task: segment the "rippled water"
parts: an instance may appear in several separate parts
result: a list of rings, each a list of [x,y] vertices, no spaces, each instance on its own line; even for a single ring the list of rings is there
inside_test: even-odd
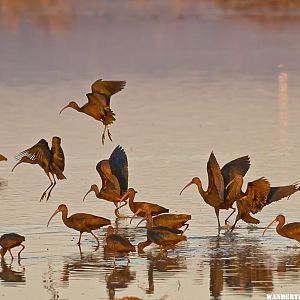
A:
[[[216,221],[213,209],[205,204],[195,188],[191,187],[179,197],[179,191],[194,175],[202,178],[206,187],[206,163],[212,149],[221,165],[236,157],[249,154],[252,164],[246,182],[265,175],[273,185],[285,185],[299,180],[299,143],[300,79],[299,64],[300,58],[299,23],[286,20],[264,22],[236,16],[203,2],[191,1],[167,1],[161,6],[150,5],[142,1],[91,1],[86,5],[78,1],[0,1],[0,60],[1,64],[0,83],[1,153],[8,157],[9,161],[0,163],[0,233],[17,232],[26,237],[25,246],[20,264],[7,255],[0,268],[0,297],[4,299],[116,299],[126,296],[135,296],[144,299],[198,299],[201,293],[203,299],[266,299],[266,293],[299,293],[300,273],[300,253],[295,242],[278,236],[273,228],[262,238],[262,229],[281,211],[289,222],[299,221],[300,194],[265,208],[258,216],[261,221],[260,227],[250,227],[241,221],[234,234],[217,233]],[[89,195],[84,203],[82,199],[92,183],[101,183],[94,167],[99,160],[106,159],[119,143],[126,150],[129,162],[129,185],[138,190],[137,199],[162,204],[174,212],[192,214],[186,242],[182,243],[164,259],[159,259],[158,247],[150,246],[144,255],[132,254],[129,266],[121,256],[114,270],[112,258],[104,253],[102,246],[96,251],[93,236],[84,233],[80,250],[77,245],[78,233],[64,226],[60,216],[56,216],[47,229],[46,224],[50,216],[61,202],[68,205],[70,213],[87,212],[110,218],[135,245],[145,239],[145,228],[135,229],[136,220],[130,225],[127,219],[115,220],[112,204]],[[111,127],[113,141],[101,146],[102,126],[90,118],[71,110],[58,115],[59,110],[71,100],[83,103],[93,81],[97,78],[127,80],[126,88],[112,98],[111,105],[118,119]],[[23,164],[11,173],[15,155],[43,138],[50,140],[53,135],[60,136],[66,157],[66,180],[58,182],[49,201],[39,203],[40,195],[49,183],[40,167]],[[103,239],[105,229],[96,233]],[[221,211],[222,221],[228,215]],[[124,213],[130,213],[126,207]]]

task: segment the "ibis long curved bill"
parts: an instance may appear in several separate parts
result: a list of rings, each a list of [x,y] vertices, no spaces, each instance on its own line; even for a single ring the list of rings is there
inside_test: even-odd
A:
[[[89,190],[85,195],[83,199],[83,202],[87,196],[91,191],[92,193],[92,188],[90,189]]]
[[[59,114],[61,114],[63,110],[70,107],[69,103],[68,105],[67,105],[60,110]]]
[[[55,209],[55,211],[49,219],[47,225],[48,228],[50,222],[55,215],[61,211],[57,209],[56,211]]]
[[[126,201],[128,198],[130,193],[128,190],[121,198],[119,202],[120,206],[119,206],[115,209],[115,213],[116,215],[119,214],[119,209],[126,205],[127,205],[127,201]],[[125,202],[125,203],[121,205],[121,202]]]
[[[184,187],[180,192],[180,196],[184,190],[188,187],[193,184],[193,181],[190,182],[185,186]]]
[[[277,222],[277,218],[275,218],[265,229],[262,235],[263,237],[268,228],[272,226],[273,224]]]
[[[135,228],[139,228],[138,227],[142,222],[146,221],[145,217],[144,219],[143,217],[138,223]]]

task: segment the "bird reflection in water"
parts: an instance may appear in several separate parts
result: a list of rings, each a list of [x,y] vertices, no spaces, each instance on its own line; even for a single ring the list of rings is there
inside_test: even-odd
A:
[[[115,290],[118,289],[124,289],[128,287],[128,284],[136,278],[136,272],[131,272],[129,266],[120,266],[118,267],[113,269],[111,274],[107,274],[105,278],[107,290],[109,298],[110,299],[115,299]]]
[[[187,270],[187,265],[186,258],[182,256],[170,257],[166,257],[163,259],[161,259],[161,255],[153,256],[152,253],[149,253],[141,255],[143,258],[145,255],[148,261],[148,288],[144,289],[147,295],[148,294],[154,294],[154,271],[161,272],[170,272],[170,277],[171,277],[174,271],[178,271]],[[168,277],[166,273],[164,279],[167,279]],[[180,287],[180,282],[178,282],[178,290]]]
[[[22,271],[14,271],[12,268],[12,264],[7,264],[3,258],[1,261],[1,266],[0,277],[1,281],[6,282],[12,282],[19,283],[24,282],[26,281],[25,276],[25,268],[19,263],[20,268],[21,266]]]
[[[230,241],[228,249],[224,248],[225,244],[229,242],[218,237],[217,241],[212,241],[212,244],[210,258],[210,292],[213,299],[221,299],[222,292],[224,288],[224,284],[231,289],[239,292],[251,294],[255,288],[260,290],[265,293],[270,293],[273,289],[273,280],[272,269],[270,265],[268,265],[268,257],[259,246],[257,240],[244,240],[240,246],[237,241],[233,240]]]

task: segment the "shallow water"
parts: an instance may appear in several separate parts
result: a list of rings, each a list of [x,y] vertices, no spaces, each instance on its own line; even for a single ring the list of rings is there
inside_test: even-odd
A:
[[[297,243],[278,236],[272,227],[263,238],[262,230],[281,211],[289,222],[299,221],[299,195],[269,206],[257,216],[262,222],[254,229],[241,221],[235,233],[217,235],[216,220],[213,209],[205,204],[194,186],[188,189],[179,197],[179,191],[193,176],[199,176],[207,184],[206,163],[212,149],[221,165],[236,157],[249,154],[252,164],[245,180],[250,181],[265,175],[273,185],[285,185],[299,180],[299,80],[300,42],[297,36],[300,24],[289,20],[262,22],[238,16],[203,2],[191,1],[166,1],[159,5],[142,1],[91,1],[86,5],[78,1],[0,1],[0,59],[1,63],[0,82],[1,153],[8,157],[8,162],[0,162],[0,233],[17,232],[27,237],[20,264],[7,255],[0,269],[0,298],[7,299],[118,299],[124,296],[135,296],[144,299],[199,299],[200,293],[204,299],[266,299],[266,293],[299,293],[300,273],[300,249],[292,248]],[[46,224],[50,216],[61,202],[68,205],[70,213],[87,212],[110,218],[135,245],[145,239],[145,228],[135,229],[136,220],[130,225],[127,219],[115,220],[112,204],[95,198],[91,193],[83,203],[82,199],[92,183],[101,183],[94,167],[99,160],[106,159],[119,143],[126,150],[129,162],[129,185],[138,190],[137,199],[162,204],[174,212],[192,214],[186,242],[182,243],[164,259],[159,259],[157,246],[150,246],[144,255],[131,254],[128,268],[124,258],[118,258],[116,270],[111,257],[104,253],[102,246],[97,250],[92,236],[83,234],[81,252],[77,245],[78,233],[64,226],[60,216],[55,217],[47,229]],[[118,119],[111,127],[113,141],[101,146],[102,126],[95,121],[70,109],[58,115],[59,110],[71,100],[83,103],[93,81],[97,78],[127,80],[126,88],[112,98],[111,105]],[[40,196],[49,183],[40,167],[22,164],[11,174],[15,155],[43,138],[50,140],[53,135],[60,136],[66,157],[66,180],[58,182],[49,201],[39,203]],[[221,220],[225,219],[229,212],[221,212]],[[103,239],[104,229],[96,233]],[[123,213],[129,214],[127,206]]]

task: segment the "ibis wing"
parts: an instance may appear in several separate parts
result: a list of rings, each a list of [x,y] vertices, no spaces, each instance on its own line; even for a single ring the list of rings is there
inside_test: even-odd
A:
[[[223,199],[224,197],[224,182],[223,177],[221,173],[220,167],[213,152],[211,152],[207,165],[208,179],[209,183],[209,187],[211,190],[214,186],[215,187],[217,191],[220,198]]]
[[[102,160],[96,165],[96,169],[100,176],[102,181],[102,189],[110,191],[113,191],[120,195],[120,186],[117,177],[113,174],[112,173],[109,162],[108,160]]]
[[[128,188],[128,163],[127,156],[124,150],[121,146],[117,146],[112,153],[109,159],[109,163],[111,170],[112,174],[117,177],[120,186],[120,190],[121,194],[126,192]]]
[[[24,157],[26,157],[30,159],[33,163],[43,164],[44,163],[48,164],[51,160],[51,152],[48,145],[47,141],[43,139],[42,138],[39,142],[30,148],[21,152],[16,156],[16,160],[20,160]]]
[[[241,198],[244,202],[244,203],[251,213],[255,214],[256,213],[262,210],[262,208],[266,205],[267,199],[270,189],[270,185],[268,181],[263,177],[260,178],[254,181],[248,183],[247,188],[245,195]]]
[[[126,83],[126,81],[103,81],[100,79],[99,79],[92,84],[91,88],[93,93],[96,93],[104,95],[109,99],[112,95],[120,91],[125,87]]]
[[[249,156],[243,156],[229,162],[222,167],[221,172],[223,176],[224,180],[224,185],[227,186],[236,176],[240,176],[244,177],[250,167],[250,160]]]
[[[229,201],[230,203],[234,203],[236,200],[240,198],[242,191],[241,191],[243,183],[243,178],[241,175],[237,175],[229,182],[228,186],[224,187],[226,188],[226,201]]]
[[[291,185],[275,187],[271,187],[268,196],[266,205],[271,203],[283,199],[281,198],[289,197],[297,191],[299,191],[299,188],[297,184],[293,184]]]

